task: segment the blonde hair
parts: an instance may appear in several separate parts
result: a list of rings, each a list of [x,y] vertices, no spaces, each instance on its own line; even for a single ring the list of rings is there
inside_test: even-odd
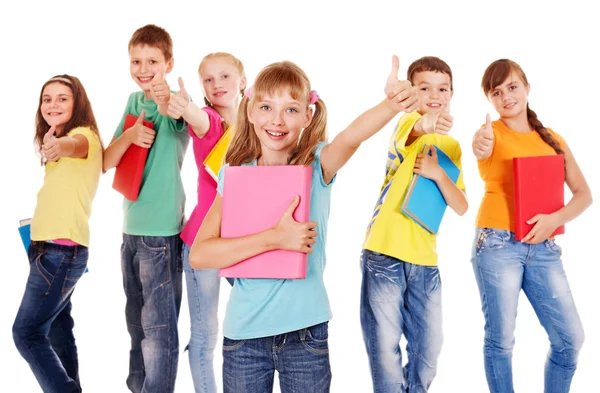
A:
[[[215,59],[223,59],[230,62],[237,70],[242,78],[245,74],[243,63],[237,58],[231,54],[226,52],[215,52],[207,55],[202,59],[199,65],[198,70],[199,76],[201,73],[201,68],[205,65],[207,61]],[[213,107],[211,102],[205,97],[204,98],[205,104],[210,107]],[[244,94],[244,86],[240,91],[242,98]]]
[[[284,61],[271,64],[262,69],[258,75],[252,89],[251,97],[244,96],[239,106],[237,118],[232,130],[233,137],[225,158],[225,162],[232,166],[238,166],[242,164],[251,162],[259,158],[261,154],[261,145],[252,125],[247,118],[248,107],[261,100],[266,95],[273,95],[285,89],[294,100],[304,100],[308,108],[310,100],[311,87],[309,79],[302,69],[292,62]],[[314,162],[314,152],[318,143],[327,141],[326,123],[327,119],[327,111],[324,103],[319,97],[315,103],[315,112],[311,122],[301,133],[297,144],[292,150],[288,159],[288,164],[309,166]]]

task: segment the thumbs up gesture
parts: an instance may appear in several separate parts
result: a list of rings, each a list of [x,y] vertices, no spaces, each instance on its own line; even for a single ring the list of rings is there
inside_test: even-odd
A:
[[[155,74],[152,80],[151,93],[152,99],[159,105],[163,105],[168,103],[171,95],[170,88],[165,78],[165,71],[163,67],[159,66],[156,70]]]
[[[385,85],[384,91],[386,95],[388,106],[395,111],[409,113],[417,109],[418,103],[417,91],[412,85],[410,81],[404,80],[398,80],[399,64],[399,59],[395,54],[392,59],[392,68]]]
[[[449,102],[446,102],[443,106],[441,111],[431,112],[426,113],[416,122],[419,124],[415,124],[415,128],[421,129],[423,133],[428,134],[436,133],[438,134],[447,135],[453,126],[453,117],[449,113]]]
[[[431,145],[427,145],[423,152],[417,155],[414,166],[413,172],[424,177],[437,182],[441,179],[445,172],[439,165],[437,151],[436,147]]]
[[[316,243],[317,232],[315,229],[318,223],[314,222],[298,222],[293,218],[293,214],[298,205],[300,200],[299,196],[296,196],[282,215],[277,225],[273,228],[275,235],[276,244],[279,249],[302,252],[307,254],[312,252],[311,245]]]
[[[43,137],[42,154],[46,159],[48,161],[59,161],[61,151],[61,147],[55,135],[56,130],[56,126],[54,124]]]
[[[146,111],[142,110],[135,124],[128,130],[122,135],[126,135],[129,139],[131,143],[144,148],[150,148],[153,143],[156,133],[153,129],[146,127],[143,123]]]
[[[481,160],[489,157],[493,151],[494,143],[494,135],[491,123],[491,119],[489,113],[486,116],[486,124],[478,130],[475,134],[473,138],[472,146],[473,152],[477,159]]]
[[[172,97],[169,103],[167,112],[168,116],[174,119],[179,119],[183,114],[185,110],[188,106],[190,102],[190,97],[186,90],[184,86],[183,80],[180,76],[178,79],[179,88],[180,88],[179,92]]]

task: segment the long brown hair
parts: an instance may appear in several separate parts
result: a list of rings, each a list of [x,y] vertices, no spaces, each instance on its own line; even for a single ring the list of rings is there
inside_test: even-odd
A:
[[[65,136],[69,131],[77,127],[88,127],[97,135],[103,150],[104,149],[90,101],[82,84],[78,78],[70,75],[62,74],[64,75],[57,75],[48,80],[41,88],[36,118],[36,129],[34,137],[34,142],[37,146],[38,151],[41,152],[44,136],[51,128],[44,119],[41,110],[43,95],[46,86],[53,83],[58,83],[68,87],[71,91],[73,95],[73,109],[71,118],[64,127],[62,133],[56,137]]]
[[[233,137],[224,161],[233,166],[238,166],[242,164],[251,162],[259,158],[261,154],[261,145],[252,125],[248,119],[248,107],[261,100],[266,95],[273,95],[283,90],[287,91],[294,100],[305,100],[307,107],[310,103],[311,88],[309,79],[302,69],[292,62],[284,61],[271,64],[262,69],[258,75],[252,89],[251,97],[243,97],[239,107],[236,121],[233,127]],[[315,112],[311,122],[301,133],[298,142],[292,150],[288,159],[288,164],[295,165],[311,165],[315,158],[314,154],[317,143],[327,141],[326,125],[327,121],[327,111],[324,103],[319,97],[315,103]]]
[[[490,64],[487,68],[483,76],[481,86],[486,96],[492,90],[504,82],[514,70],[525,86],[529,86],[526,75],[520,66],[515,62],[508,59],[499,59]],[[554,149],[557,154],[565,154],[559,143],[548,130],[544,127],[542,123],[538,118],[536,113],[530,108],[528,102],[527,107],[527,118],[530,125],[540,136],[542,140]]]

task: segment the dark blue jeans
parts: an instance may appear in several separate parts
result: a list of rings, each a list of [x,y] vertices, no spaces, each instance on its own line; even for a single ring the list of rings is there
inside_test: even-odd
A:
[[[77,282],[86,269],[88,257],[88,248],[83,246],[65,246],[42,242],[32,242],[28,250],[30,265],[30,272],[21,304],[12,329],[14,341],[21,355],[28,363],[44,393],[62,393],[81,392],[78,373],[78,363],[77,350],[73,333],[74,322],[71,316],[71,296]]]
[[[182,280],[181,241],[178,235],[165,237],[155,236],[138,236],[123,234],[123,242],[121,248],[123,283],[126,296],[126,321],[131,340],[129,377],[126,384],[133,393],[168,393],[174,391],[178,360],[179,346],[177,324],[182,294]]]
[[[288,333],[269,337],[243,340],[233,340],[223,337],[223,373],[224,393],[272,393],[275,369],[279,372],[280,389],[282,393],[326,393],[330,391],[331,376],[328,345],[328,323],[326,322],[311,327]]]

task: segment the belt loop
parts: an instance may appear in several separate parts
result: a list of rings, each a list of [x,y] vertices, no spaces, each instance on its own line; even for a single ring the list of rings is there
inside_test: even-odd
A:
[[[300,339],[301,341],[305,341],[306,338],[307,328],[305,328],[300,330]]]

